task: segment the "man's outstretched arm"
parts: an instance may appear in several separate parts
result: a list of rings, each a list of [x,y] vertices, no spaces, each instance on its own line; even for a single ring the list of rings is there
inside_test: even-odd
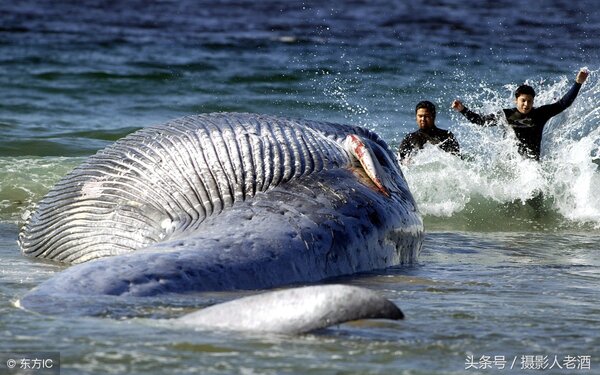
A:
[[[580,90],[582,85],[586,80],[589,74],[588,70],[584,68],[581,68],[576,77],[575,82],[571,88],[558,102],[545,106],[540,107],[540,110],[546,114],[548,118],[556,115],[560,113],[569,107],[573,103],[577,96]]]
[[[483,126],[492,126],[497,125],[497,118],[495,114],[491,114],[483,116],[474,112],[470,111],[462,102],[458,100],[454,100],[452,104],[452,108],[464,115],[470,122]]]

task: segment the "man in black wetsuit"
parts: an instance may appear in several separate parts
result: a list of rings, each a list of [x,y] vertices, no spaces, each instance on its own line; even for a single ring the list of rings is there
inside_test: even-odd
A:
[[[428,101],[422,101],[417,104],[415,111],[416,113],[416,122],[420,130],[407,134],[401,143],[398,153],[402,162],[415,151],[423,148],[426,142],[438,146],[444,151],[459,155],[459,145],[453,134],[449,131],[441,129],[435,126],[436,109],[434,104]]]
[[[536,108],[533,107],[535,92],[531,86],[525,85],[518,87],[515,93],[516,108],[503,109],[504,116],[508,124],[513,130],[518,141],[519,154],[538,160],[540,158],[542,135],[544,126],[550,118],[559,114],[571,105],[577,96],[582,85],[586,80],[589,73],[586,69],[581,69],[577,74],[575,82],[569,91],[557,102]],[[491,114],[484,116],[478,114],[471,111],[458,100],[454,100],[451,107],[460,112],[470,121],[476,124],[484,126],[493,126],[498,124],[501,114]]]

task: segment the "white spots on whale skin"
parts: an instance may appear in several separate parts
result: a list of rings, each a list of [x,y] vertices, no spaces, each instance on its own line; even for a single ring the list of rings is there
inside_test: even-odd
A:
[[[161,237],[165,237],[165,236],[174,232],[176,227],[176,222],[175,222],[168,218],[165,218],[160,224],[161,228],[164,230],[164,234],[162,233],[161,232]]]
[[[92,199],[101,197],[104,191],[103,182],[96,180],[90,180],[84,184],[81,190],[81,194],[82,198],[87,198]]]

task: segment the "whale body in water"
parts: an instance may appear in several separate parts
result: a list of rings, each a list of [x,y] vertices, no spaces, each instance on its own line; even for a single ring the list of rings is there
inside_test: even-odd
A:
[[[101,297],[125,298],[208,291],[259,290],[319,282],[331,278],[384,268],[414,261],[418,257],[423,237],[423,224],[410,191],[394,156],[384,141],[371,131],[355,126],[253,114],[216,113],[190,116],[142,129],[123,138],[92,156],[57,183],[39,203],[20,231],[19,243],[24,255],[73,264],[20,298],[20,307],[43,312],[60,312]],[[353,287],[326,286],[318,291],[303,289],[265,298],[309,301],[311,294],[320,294],[344,311],[354,311],[329,320],[305,314],[308,321],[280,331],[302,332],[324,324],[312,324],[316,319],[333,324],[358,317],[400,317],[385,303],[359,315],[351,299],[375,298],[374,293]],[[245,302],[250,314],[265,300],[257,296]],[[191,318],[185,318],[186,324],[202,321],[202,310]],[[225,327],[227,306],[219,315]],[[342,301],[335,295],[346,295]]]

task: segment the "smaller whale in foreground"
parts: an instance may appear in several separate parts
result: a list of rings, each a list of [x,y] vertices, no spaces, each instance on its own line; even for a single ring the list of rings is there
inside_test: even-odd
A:
[[[345,285],[334,284],[294,288],[269,292],[242,298],[219,304],[188,314],[176,319],[166,321],[176,326],[188,326],[202,329],[291,334],[306,333],[342,323],[362,319],[388,319],[397,320],[405,318],[403,312],[392,302],[365,288]]]

